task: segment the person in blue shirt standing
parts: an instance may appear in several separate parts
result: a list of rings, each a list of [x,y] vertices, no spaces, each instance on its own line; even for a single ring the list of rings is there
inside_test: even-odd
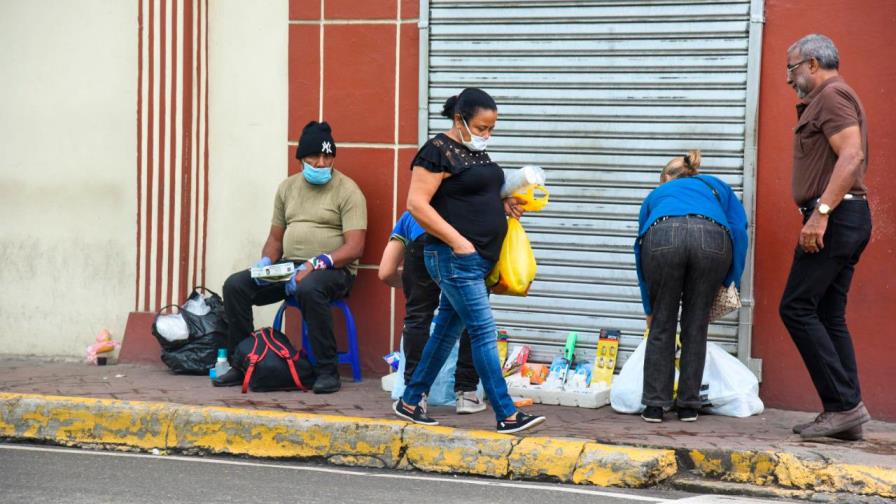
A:
[[[646,406],[641,418],[649,422],[662,422],[664,409],[673,406],[675,344],[679,310],[681,306],[681,344],[680,373],[676,405],[678,418],[683,421],[695,421],[701,402],[699,395],[705,361],[710,309],[720,286],[734,284],[739,289],[745,261],[748,242],[746,212],[730,186],[716,177],[698,174],[701,160],[700,151],[690,151],[686,156],[673,158],[661,173],[661,185],[652,191],[642,203],[639,216],[639,232],[634,247],[638,279],[649,332],[646,346],[642,403]]]
[[[405,211],[397,221],[382,256],[378,272],[379,278],[390,286],[402,288],[405,296],[405,314],[403,330],[403,347],[405,360],[404,383],[409,384],[430,334],[430,328],[435,310],[438,306],[441,290],[437,283],[431,279],[424,261],[425,232],[409,212]],[[476,393],[479,376],[474,367],[471,344],[469,335],[465,329],[461,336],[454,385],[457,414],[477,413],[486,409],[484,402]],[[403,262],[403,272],[398,271]]]

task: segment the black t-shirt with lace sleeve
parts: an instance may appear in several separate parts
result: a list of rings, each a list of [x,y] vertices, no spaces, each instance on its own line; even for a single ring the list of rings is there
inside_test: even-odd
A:
[[[482,257],[496,262],[507,230],[507,224],[500,192],[504,179],[503,170],[484,152],[472,152],[443,133],[439,133],[420,148],[411,164],[411,168],[418,166],[435,173],[447,172],[452,176],[443,179],[430,203],[438,213],[463,236],[471,242]],[[430,235],[428,242],[441,243],[438,239]]]

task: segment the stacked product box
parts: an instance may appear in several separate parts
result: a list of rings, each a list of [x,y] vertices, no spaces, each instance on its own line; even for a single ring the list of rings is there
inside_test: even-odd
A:
[[[530,398],[536,403],[594,408],[600,407],[609,403],[609,393],[618,350],[620,331],[602,329],[593,361],[587,360],[576,361],[574,351],[577,337],[576,333],[570,333],[562,355],[556,356],[550,364],[528,362],[529,347],[525,345],[509,345],[503,367],[510,394],[519,397]]]

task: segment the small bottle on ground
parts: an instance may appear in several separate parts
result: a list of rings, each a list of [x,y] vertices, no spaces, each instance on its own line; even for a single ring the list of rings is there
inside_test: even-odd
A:
[[[231,367],[228,362],[227,357],[227,349],[223,348],[218,348],[218,354],[216,364],[214,368],[214,377],[221,377],[229,371]]]

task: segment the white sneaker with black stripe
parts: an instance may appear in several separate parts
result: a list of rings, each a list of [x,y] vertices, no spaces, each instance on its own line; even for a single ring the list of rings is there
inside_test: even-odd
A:
[[[456,391],[456,414],[471,414],[480,412],[485,410],[486,406],[484,400],[480,399],[475,391]]]

